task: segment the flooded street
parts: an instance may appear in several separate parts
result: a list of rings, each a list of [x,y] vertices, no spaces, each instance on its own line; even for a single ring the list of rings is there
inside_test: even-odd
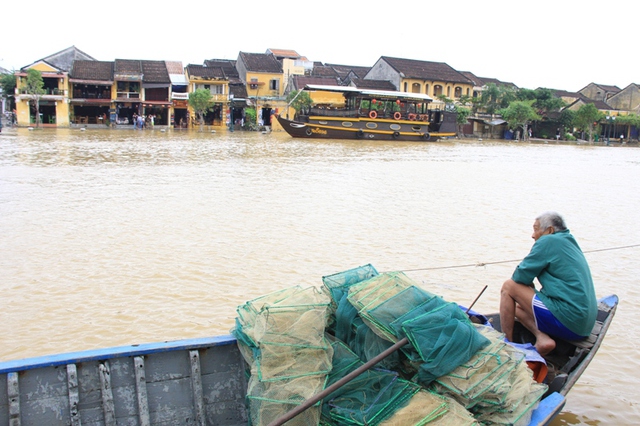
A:
[[[602,348],[569,396],[565,411],[553,425],[635,424],[640,414],[640,361],[636,358],[640,324],[632,320],[640,300],[637,284],[640,235],[640,152],[639,148],[467,141],[428,143],[296,140],[283,133],[165,131],[4,129],[0,136],[0,320],[5,326],[0,336],[0,360],[121,345],[225,334],[233,327],[237,306],[260,295],[294,285],[320,286],[322,276],[370,263],[380,271],[402,270],[428,290],[455,302],[470,303],[485,285],[490,286],[474,308],[483,312],[497,311],[500,286],[532,246],[531,226],[536,215],[550,209],[563,213],[570,229],[586,253],[599,297],[615,293],[622,300]]]

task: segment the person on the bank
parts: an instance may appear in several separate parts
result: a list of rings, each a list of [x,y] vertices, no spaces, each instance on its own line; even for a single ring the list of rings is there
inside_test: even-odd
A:
[[[535,242],[530,252],[516,268],[511,278],[504,282],[501,290],[500,311],[501,328],[507,339],[512,342],[514,323],[516,317],[536,338],[535,348],[542,355],[546,355],[556,347],[554,337],[569,340],[580,340],[588,337],[595,324],[597,313],[597,302],[590,270],[584,255],[575,239],[567,228],[562,216],[555,212],[545,212],[534,220],[532,237]],[[533,282],[536,277],[541,287],[536,290]]]

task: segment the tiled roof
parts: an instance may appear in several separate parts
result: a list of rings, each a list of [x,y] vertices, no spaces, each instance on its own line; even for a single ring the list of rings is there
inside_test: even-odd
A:
[[[398,72],[404,74],[404,78],[412,78],[426,80],[437,80],[447,82],[456,83],[473,84],[473,82],[459,72],[454,69],[446,63],[397,58],[384,56],[380,57]]]
[[[141,62],[141,66],[143,73],[143,81],[146,83],[165,83],[170,84],[171,81],[169,75],[166,65],[165,61],[143,60]]]
[[[169,74],[179,74],[183,75],[184,71],[183,66],[181,61],[165,61],[166,67]]]
[[[601,88],[605,91],[609,93],[617,93],[621,91],[621,89],[616,86],[609,85],[595,84],[597,86]]]
[[[207,67],[218,67],[222,68],[225,74],[229,78],[239,78],[238,72],[236,68],[236,60],[214,59],[205,60],[204,65]]]
[[[353,66],[349,65],[329,64],[325,64],[325,66],[333,68],[342,78],[346,78],[349,72],[353,72],[358,78],[363,78],[370,71],[371,67]]]
[[[397,90],[394,84],[387,80],[360,79],[353,79],[350,83],[355,87],[361,89],[380,90],[393,91],[397,91]]]
[[[476,76],[476,75],[469,71],[458,71],[472,82],[474,86],[480,87],[484,85],[481,78]]]
[[[582,96],[566,107],[567,108],[578,105],[587,104],[593,103],[592,104],[599,110],[613,110],[616,109],[612,107],[605,102],[603,101],[595,100],[587,98],[583,96]]]
[[[115,61],[114,72],[117,74],[138,74],[136,75],[142,74],[142,66],[140,60],[134,60],[116,59]]]
[[[337,71],[333,68],[329,66],[321,65],[314,65],[314,67],[312,71],[312,75],[315,76],[334,77],[338,77],[340,76]]]
[[[197,77],[207,79],[226,79],[226,75],[222,67],[216,66],[206,66],[201,65],[189,64],[187,67],[187,71],[190,77]]]
[[[232,84],[234,85],[229,85],[229,88],[230,94],[233,94],[235,98],[239,98],[244,99],[248,98],[248,95],[245,84]]]
[[[300,58],[300,56],[295,50],[285,49],[276,49],[270,48],[265,52],[268,54],[272,54],[278,58],[287,58],[296,59]]]
[[[243,62],[247,71],[253,72],[282,73],[282,67],[280,63],[272,54],[267,54],[240,52],[239,57]]]
[[[588,98],[581,94],[576,92],[571,92],[563,90],[559,90],[551,89],[555,97],[565,97],[570,98],[583,99],[588,100]]]
[[[92,57],[73,46],[70,47],[58,52],[41,59],[40,61],[44,61],[52,65],[60,70],[68,72],[72,67],[74,60],[86,60],[95,61],[95,58]]]
[[[307,84],[326,85],[339,85],[339,81],[337,77],[306,76],[299,75],[292,76],[294,90],[299,90],[304,88]]]
[[[70,78],[80,80],[105,81],[113,81],[114,62],[83,60],[75,60],[69,75]]]

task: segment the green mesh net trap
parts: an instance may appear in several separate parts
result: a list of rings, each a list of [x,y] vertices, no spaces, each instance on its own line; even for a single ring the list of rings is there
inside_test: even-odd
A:
[[[254,299],[238,307],[234,333],[249,370],[247,402],[251,425],[267,425],[369,361],[405,337],[407,344],[352,380],[328,394],[322,401],[285,423],[289,425],[382,425],[386,426],[427,425],[499,425],[526,424],[532,411],[546,390],[546,386],[535,383],[520,351],[503,343],[503,336],[489,327],[474,325],[460,307],[421,288],[402,272],[378,273],[371,264],[322,277],[322,286],[305,288],[295,286]]]

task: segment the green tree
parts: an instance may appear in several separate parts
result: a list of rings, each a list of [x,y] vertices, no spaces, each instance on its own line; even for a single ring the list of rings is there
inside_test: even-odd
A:
[[[489,114],[494,114],[500,109],[507,108],[512,101],[516,100],[516,92],[510,87],[506,85],[497,85],[494,83],[490,83],[485,86],[480,98],[479,107]]]
[[[14,96],[16,84],[16,76],[12,73],[5,74],[0,74],[0,87],[2,87],[2,96],[8,101],[10,110],[15,109],[15,96]]]
[[[287,98],[287,102],[288,106],[290,106],[298,113],[309,108],[313,103],[312,99],[307,91],[301,90],[303,91],[293,91],[288,94]]]
[[[544,88],[539,88],[534,91],[535,101],[532,107],[536,108],[538,114],[543,117],[547,117],[550,112],[559,110],[567,104],[560,98],[555,96],[552,90]]]
[[[462,133],[462,128],[466,123],[467,125],[469,114],[470,116],[472,112],[470,108],[466,108],[461,106],[455,106],[456,118],[456,122],[458,130],[458,134]]]
[[[206,89],[198,89],[193,92],[189,93],[188,103],[194,111],[197,117],[200,124],[200,132],[202,132],[204,128],[204,116],[211,106],[212,95],[210,91]]]
[[[584,133],[585,129],[589,134],[589,141],[592,142],[593,140],[594,127],[595,127],[594,123],[596,123],[604,118],[604,114],[597,109],[593,103],[589,103],[581,106],[576,113],[575,118],[575,122],[576,126],[580,128]]]
[[[39,127],[40,123],[39,103],[41,96],[45,94],[44,83],[41,72],[35,69],[28,69],[27,74],[26,83],[24,87],[25,94],[29,95],[31,99],[35,112],[35,119],[36,127]]]
[[[243,128],[245,130],[258,130],[257,119],[257,113],[255,107],[250,107],[244,109],[245,116]]]
[[[528,134],[527,129],[531,121],[539,120],[540,116],[536,112],[532,105],[534,103],[533,99],[528,101],[514,101],[509,104],[509,106],[498,111],[507,122],[511,128],[517,129],[521,127],[523,131],[523,139],[528,140]]]

